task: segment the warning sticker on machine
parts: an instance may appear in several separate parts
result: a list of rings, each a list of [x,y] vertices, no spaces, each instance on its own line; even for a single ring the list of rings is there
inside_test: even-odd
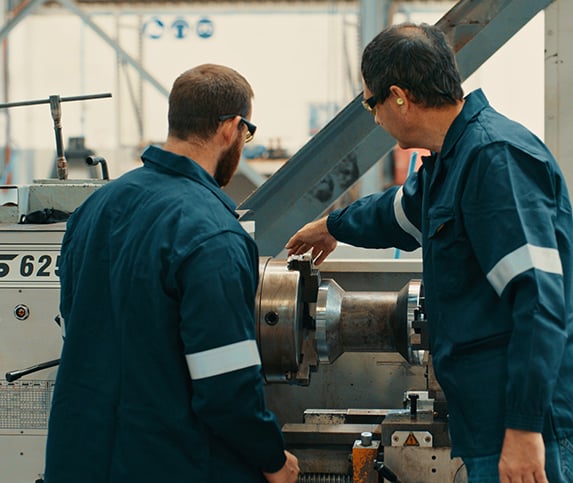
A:
[[[60,258],[59,245],[17,246],[12,248],[4,245],[0,249],[0,286],[8,284],[12,285],[16,282],[26,284],[31,283],[35,285],[46,282],[52,285],[59,282],[59,264]]]

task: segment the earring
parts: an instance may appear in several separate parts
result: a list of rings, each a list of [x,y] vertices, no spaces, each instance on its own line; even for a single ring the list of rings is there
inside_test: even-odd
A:
[[[396,102],[398,105],[402,105],[404,104],[404,100],[401,98],[397,98]]]

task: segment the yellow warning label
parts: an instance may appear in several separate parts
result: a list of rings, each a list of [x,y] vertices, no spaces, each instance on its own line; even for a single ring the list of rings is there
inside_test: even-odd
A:
[[[404,446],[419,446],[419,443],[413,433],[410,433],[404,443]]]

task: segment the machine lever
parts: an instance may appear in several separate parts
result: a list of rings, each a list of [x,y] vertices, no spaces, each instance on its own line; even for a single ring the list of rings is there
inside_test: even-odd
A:
[[[53,367],[59,365],[61,359],[56,359],[50,361],[44,362],[24,369],[11,371],[6,373],[5,376],[6,381],[12,382],[24,376],[35,372]]]
[[[374,469],[379,473],[379,481],[384,482],[382,481],[386,480],[392,483],[400,483],[396,474],[391,471],[383,462],[375,461],[374,465]]]

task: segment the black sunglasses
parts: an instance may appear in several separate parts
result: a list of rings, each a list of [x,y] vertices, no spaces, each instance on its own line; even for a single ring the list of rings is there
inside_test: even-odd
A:
[[[237,116],[239,116],[241,121],[247,128],[247,134],[245,139],[245,143],[251,142],[254,137],[257,127],[242,116],[236,114],[231,114],[227,115],[219,116],[218,120],[223,121],[234,118]]]
[[[374,115],[375,113],[375,107],[378,102],[377,96],[373,95],[367,99],[363,99],[362,102],[363,107],[369,112]]]

